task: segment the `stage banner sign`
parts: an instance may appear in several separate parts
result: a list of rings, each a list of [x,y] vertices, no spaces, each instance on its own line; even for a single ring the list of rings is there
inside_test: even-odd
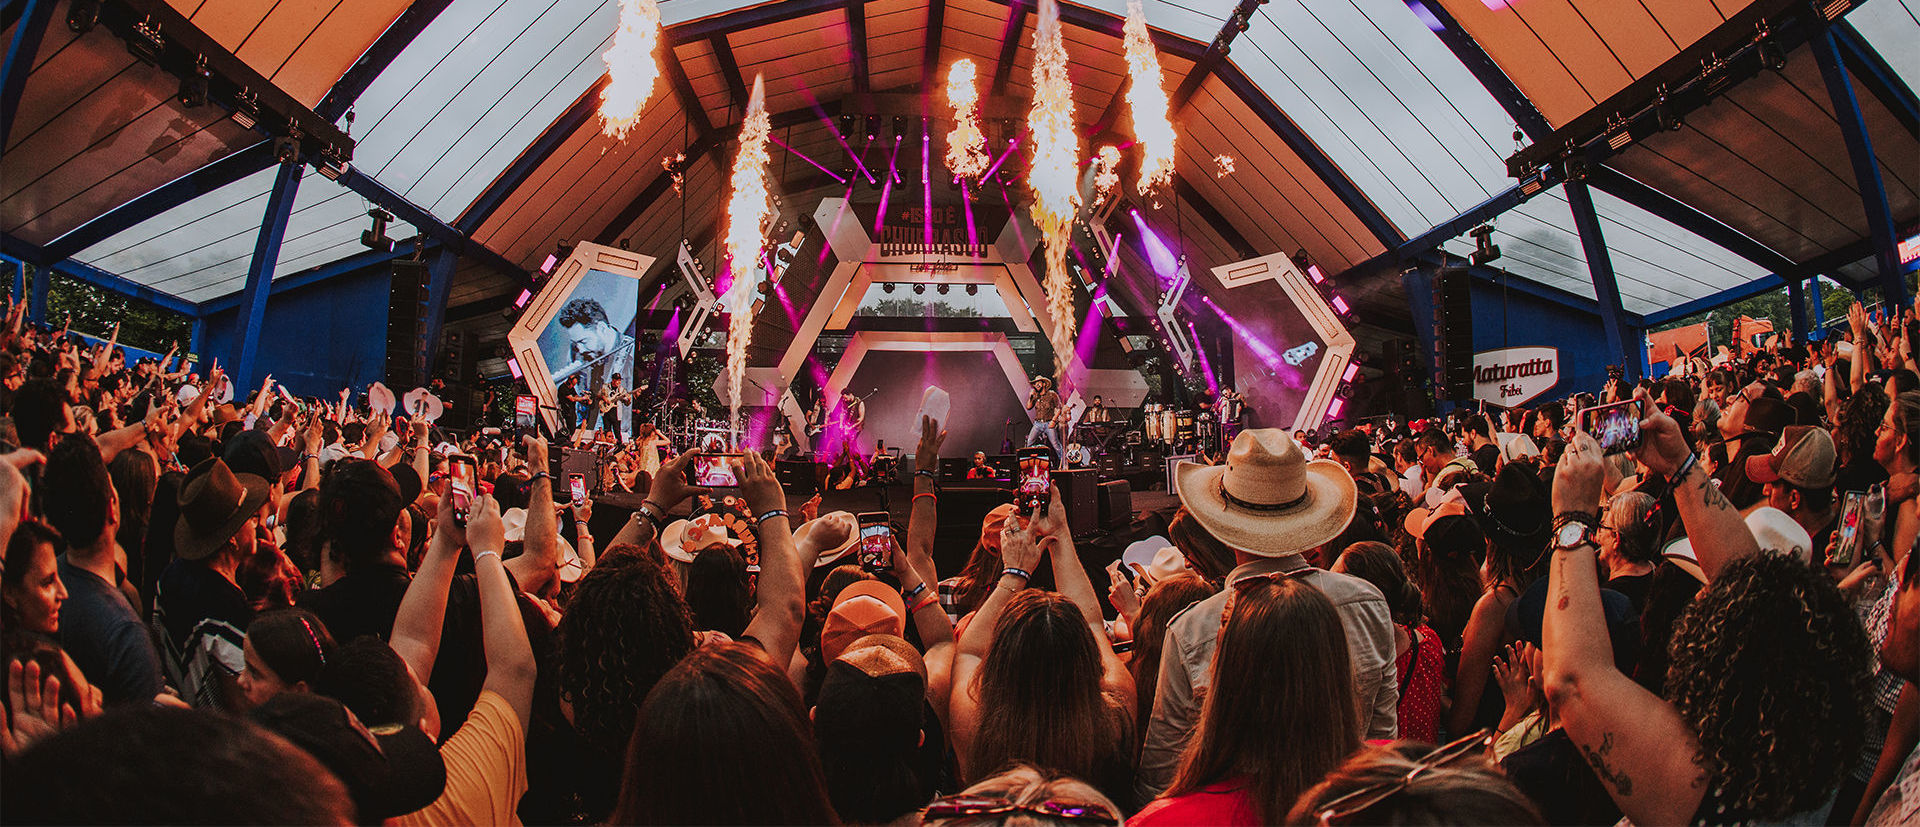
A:
[[[1474,399],[1509,408],[1523,405],[1544,394],[1558,384],[1560,377],[1560,357],[1556,347],[1531,346],[1500,349],[1476,353],[1474,359]]]

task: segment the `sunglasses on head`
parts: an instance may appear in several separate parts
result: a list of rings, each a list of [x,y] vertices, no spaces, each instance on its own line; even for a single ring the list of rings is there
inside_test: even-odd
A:
[[[1106,825],[1120,825],[1120,819],[1103,804],[1080,802],[1050,800],[1028,804],[1021,804],[997,797],[961,794],[937,799],[928,806],[923,816],[923,821],[1020,813],[1078,823]]]
[[[1316,815],[1319,825],[1331,825],[1361,813],[1404,790],[1420,777],[1433,769],[1448,766],[1471,756],[1485,755],[1493,740],[1493,734],[1484,729],[1434,749],[1420,759],[1404,774],[1357,789],[1327,802]]]

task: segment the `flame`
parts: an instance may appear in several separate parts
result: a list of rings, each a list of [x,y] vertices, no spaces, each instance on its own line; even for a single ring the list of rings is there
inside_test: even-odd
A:
[[[1034,44],[1033,81],[1034,95],[1027,126],[1034,139],[1034,155],[1028,170],[1028,185],[1033,194],[1032,215],[1043,235],[1046,271],[1042,289],[1049,298],[1053,345],[1063,368],[1072,351],[1076,324],[1067,257],[1071,242],[1072,224],[1081,203],[1079,191],[1080,147],[1075,125],[1072,86],[1067,71],[1068,60],[1056,0],[1041,0]]]
[[[976,68],[972,59],[962,59],[955,62],[950,69],[947,84],[947,98],[954,110],[956,126],[947,137],[947,166],[956,177],[977,179],[985,172],[989,162],[985,147],[985,137],[980,127],[978,113],[979,95],[976,86]]]
[[[769,141],[772,124],[765,106],[763,77],[756,75],[740,134],[740,146],[731,174],[725,242],[732,277],[720,302],[729,316],[727,346],[730,420],[737,433],[748,346],[750,342],[761,257],[772,216],[772,204],[766,175],[770,164]]]
[[[1098,197],[1098,201],[1103,203],[1109,198],[1119,182],[1118,168],[1121,160],[1119,149],[1111,145],[1104,145],[1098,150],[1094,166],[1095,170],[1093,181]]]
[[[1215,178],[1223,178],[1228,175],[1235,173],[1236,169],[1235,164],[1235,160],[1230,156],[1223,154],[1217,154],[1214,159],[1216,167]]]
[[[1175,132],[1170,120],[1169,100],[1163,86],[1162,71],[1149,35],[1141,0],[1129,0],[1124,32],[1125,53],[1131,79],[1127,94],[1133,120],[1136,141],[1142,146],[1144,153],[1137,190],[1143,198],[1156,188],[1162,188],[1171,183],[1174,170]]]
[[[660,70],[655,54],[661,35],[661,18],[656,0],[620,0],[619,22],[614,32],[612,43],[602,57],[608,69],[609,81],[602,92],[600,110],[603,134],[622,141],[637,123],[644,107],[650,98]]]

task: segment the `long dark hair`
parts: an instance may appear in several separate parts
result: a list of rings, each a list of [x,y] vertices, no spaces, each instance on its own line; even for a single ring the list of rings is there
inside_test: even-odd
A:
[[[1425,616],[1421,590],[1409,580],[1400,556],[1389,546],[1381,542],[1363,541],[1351,545],[1339,557],[1339,564],[1347,573],[1367,581],[1380,591],[1385,599],[1393,622],[1406,626],[1418,626]]]
[[[265,612],[254,618],[247,628],[247,641],[252,644],[255,653],[282,682],[291,685],[304,681],[311,685],[316,683],[328,660],[334,656],[335,641],[320,618],[305,609],[290,608]]]
[[[152,454],[139,450],[126,450],[118,453],[108,467],[110,480],[118,495],[119,513],[119,526],[116,532],[116,540],[124,550],[129,569],[128,576],[136,582],[141,582],[145,562],[144,544],[159,477],[159,468]]]
[[[1232,550],[1216,538],[1197,522],[1183,505],[1167,526],[1168,539],[1182,552],[1190,568],[1207,581],[1217,587],[1236,566],[1236,558]]]
[[[1102,664],[1096,641],[1079,609],[1066,596],[1029,588],[1011,598],[994,628],[990,648],[980,670],[977,692],[981,718],[969,765],[970,780],[978,780],[1013,763],[1024,762],[1098,783],[1108,768],[1103,762],[1125,745],[1126,735],[1101,692]]]
[[[1260,823],[1279,823],[1296,798],[1360,747],[1361,725],[1341,621],[1331,601],[1315,587],[1291,578],[1260,579],[1235,584],[1228,618],[1215,651],[1211,679],[1198,730],[1185,751],[1181,767],[1166,795],[1181,796],[1233,777],[1243,777]]]
[[[731,642],[702,647],[682,660],[658,682],[641,706],[628,748],[618,804],[611,824],[829,824],[838,822],[825,793],[825,781],[797,691],[783,673],[756,646]]]
[[[992,518],[991,511],[983,523],[982,530],[958,579],[959,585],[952,614],[962,616],[977,609],[984,601],[998,582],[1002,566],[998,532],[987,530]]]
[[[722,543],[699,551],[692,562],[686,566],[684,597],[693,616],[696,629],[721,631],[731,637],[740,637],[751,618],[754,601],[747,585],[747,567],[745,559],[737,549]]]
[[[614,546],[582,577],[556,630],[557,660],[554,673],[560,697],[572,705],[574,728],[590,743],[616,752],[633,730],[634,714],[657,681],[694,647],[692,618],[665,569],[634,546]]]
[[[1197,575],[1190,572],[1183,572],[1159,581],[1151,587],[1142,603],[1133,628],[1135,647],[1130,667],[1136,686],[1135,732],[1144,733],[1150,718],[1156,693],[1166,628],[1174,616],[1187,607],[1212,595],[1217,589]]]

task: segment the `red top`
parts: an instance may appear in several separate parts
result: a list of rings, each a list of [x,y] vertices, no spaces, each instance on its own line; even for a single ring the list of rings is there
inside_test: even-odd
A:
[[[1396,672],[1401,688],[1398,709],[1399,738],[1438,743],[1438,718],[1444,686],[1444,655],[1438,635],[1426,625],[1415,627],[1400,626],[1414,638],[1414,643],[1396,659]]]
[[[1262,823],[1257,816],[1255,806],[1240,777],[1203,787],[1200,791],[1175,797],[1157,799],[1126,822],[1126,827],[1179,827],[1183,825],[1220,825],[1224,827],[1259,827]]]

